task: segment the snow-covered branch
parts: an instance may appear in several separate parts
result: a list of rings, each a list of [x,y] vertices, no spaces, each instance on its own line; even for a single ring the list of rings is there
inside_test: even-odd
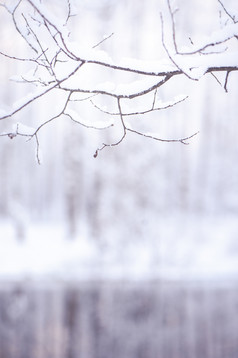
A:
[[[13,79],[17,82],[23,82],[34,87],[27,97],[17,103],[7,112],[1,111],[0,120],[7,120],[49,93],[61,93],[65,95],[65,100],[57,114],[37,125],[34,131],[24,133],[24,127],[17,127],[15,131],[1,134],[13,138],[19,135],[37,139],[37,157],[39,163],[39,148],[38,133],[44,126],[60,117],[67,117],[84,127],[97,129],[108,128],[112,126],[114,121],[120,121],[122,129],[121,135],[117,141],[103,145],[97,149],[94,156],[96,157],[101,150],[107,147],[117,146],[126,138],[127,132],[160,141],[188,144],[188,140],[194,137],[197,133],[177,139],[171,139],[161,138],[154,134],[146,134],[126,124],[124,118],[130,116],[145,116],[149,113],[167,109],[185,101],[187,95],[165,103],[158,102],[157,95],[159,89],[166,84],[179,77],[186,77],[192,80],[198,80],[207,73],[211,73],[220,72],[226,73],[223,87],[227,92],[228,79],[231,72],[238,70],[238,51],[229,51],[229,43],[238,37],[238,24],[233,16],[226,8],[222,1],[218,0],[222,11],[228,20],[225,25],[214,33],[208,38],[196,43],[191,40],[191,47],[178,46],[176,35],[177,29],[176,24],[177,8],[173,9],[172,4],[167,0],[167,13],[161,13],[162,43],[168,59],[162,63],[158,61],[153,62],[134,60],[128,60],[117,64],[104,52],[100,50],[100,45],[112,37],[113,33],[105,37],[95,45],[85,49],[81,46],[70,41],[70,35],[66,26],[72,17],[70,1],[65,1],[65,15],[61,18],[54,16],[49,4],[39,0],[27,0],[11,1],[7,0],[0,4],[8,13],[14,24],[16,31],[30,48],[30,55],[26,58],[0,50],[0,55],[9,61],[16,61],[28,63],[31,72]],[[99,71],[106,69],[110,73],[116,73],[117,78],[124,72],[136,79],[128,84],[91,84],[88,80],[81,81],[82,74],[87,73],[91,65]],[[88,94],[83,100],[105,115],[110,116],[113,120],[107,125],[98,125],[95,121],[83,120],[77,116],[77,112],[72,108],[72,104],[80,105],[81,100],[73,99],[73,96]],[[97,97],[111,98],[115,102],[116,110],[107,110],[97,103]],[[138,110],[133,107],[133,99],[142,99],[148,95],[151,96],[151,103],[148,107],[148,101],[144,101],[144,108]],[[123,111],[124,103],[130,101],[130,110]],[[170,24],[170,34],[165,36],[165,25]],[[220,46],[224,44],[227,46],[225,50]],[[95,96],[96,101],[91,99]]]

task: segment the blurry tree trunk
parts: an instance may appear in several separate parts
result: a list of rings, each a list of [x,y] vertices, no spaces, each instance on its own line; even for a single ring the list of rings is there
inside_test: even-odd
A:
[[[88,194],[86,206],[87,210],[87,221],[89,226],[90,238],[91,236],[97,240],[101,237],[101,229],[100,214],[101,198],[101,194],[103,189],[103,185],[101,179],[99,171],[95,171],[94,174],[93,183],[91,183],[91,190],[88,190]]]
[[[84,193],[84,183],[83,178],[84,178],[83,155],[83,137],[80,131],[80,127],[75,130],[75,126],[70,123],[70,125],[66,127],[67,132],[66,134],[64,154],[64,184],[65,204],[66,218],[67,232],[68,238],[72,239],[76,236],[78,231],[79,225],[82,221],[81,212],[81,207],[83,199]]]
[[[77,342],[79,341],[79,337],[77,335],[78,330],[79,332],[80,315],[79,317],[80,307],[80,298],[78,294],[77,290],[71,289],[73,290],[68,290],[68,292],[66,292],[65,301],[65,313],[64,320],[65,326],[66,344],[65,349],[66,353],[65,354],[65,358],[73,358],[76,356]]]
[[[195,209],[199,212],[203,212],[210,207],[210,200],[209,196],[210,192],[209,188],[212,183],[210,181],[211,174],[211,170],[213,163],[213,154],[214,132],[214,124],[212,123],[213,117],[211,113],[211,100],[210,95],[208,89],[204,89],[204,98],[202,112],[202,126],[201,130],[203,134],[203,142],[200,146],[198,154],[198,170],[196,178],[197,183],[194,194],[195,202]]]

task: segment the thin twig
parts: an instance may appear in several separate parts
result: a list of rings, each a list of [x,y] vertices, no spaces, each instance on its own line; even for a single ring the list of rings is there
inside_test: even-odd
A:
[[[41,164],[39,153],[40,150],[40,146],[37,134],[36,132],[34,136],[35,137],[36,143],[36,158],[39,165]]]
[[[99,151],[101,151],[106,147],[111,147],[118,146],[125,138],[127,133],[127,129],[124,122],[123,115],[121,107],[121,98],[119,97],[117,97],[117,103],[120,116],[120,120],[122,125],[123,131],[122,135],[118,141],[109,144],[103,143],[103,145],[101,147],[97,148],[94,154],[94,158],[96,158],[98,155]]]
[[[68,117],[74,122],[86,128],[91,129],[100,130],[104,130],[109,128],[113,126],[115,125],[112,123],[110,123],[110,124],[103,127],[99,127],[91,125],[86,124],[80,121],[75,119],[72,115],[66,112],[63,113],[63,114]]]
[[[111,34],[103,38],[102,40],[92,47],[92,48],[96,48],[97,47],[110,38],[114,35],[113,31]]]
[[[60,84],[67,80],[68,79],[75,74],[78,70],[84,63],[80,63],[72,72],[61,80],[58,81],[51,86],[50,86],[44,91],[39,94],[34,96],[16,109],[12,111],[12,112],[1,117],[0,116],[0,120],[2,120],[11,117],[15,114],[22,110],[22,109],[26,107],[30,104],[54,89],[60,86]]]
[[[174,48],[176,53],[178,53],[178,51],[176,39],[175,23],[174,16],[174,10],[173,12],[170,4],[170,0],[167,0],[167,3],[171,19],[172,25],[172,33]]]
[[[235,16],[232,16],[228,11],[221,0],[218,0],[218,1],[222,7],[224,11],[233,22],[236,23],[235,18]]]
[[[224,88],[225,92],[228,92],[227,88],[228,78],[231,71],[227,71],[224,84]]]
[[[221,87],[222,85],[222,84],[215,74],[212,72],[211,73],[211,74],[213,77],[217,82]]]
[[[156,88],[154,92],[153,101],[152,105],[152,109],[154,109],[155,105],[156,97],[158,88]]]
[[[151,112],[159,111],[160,110],[164,110],[173,107],[178,104],[184,101],[189,97],[187,96],[185,96],[185,97],[179,100],[174,102],[175,103],[168,104],[162,107],[154,107],[154,101],[151,108],[143,111],[133,112],[127,112],[129,113],[123,112],[123,116],[135,116],[147,114]],[[90,101],[95,108],[106,114],[114,116],[118,116],[121,114],[118,112],[110,112],[105,110],[97,105],[91,100],[92,101]]]
[[[56,115],[52,117],[43,123],[39,126],[38,127],[35,131],[33,135],[36,135],[41,129],[42,128],[46,125],[58,118],[62,115],[65,114],[65,111],[69,102],[70,98],[72,94],[72,92],[70,92],[67,97],[65,101],[64,105],[61,111]]]
[[[129,131],[138,135],[151,139],[162,142],[179,142],[185,145],[188,145],[189,143],[187,141],[195,136],[199,133],[199,131],[187,137],[176,139],[163,139],[151,134],[142,133],[142,132],[129,128],[127,128],[127,131]]]

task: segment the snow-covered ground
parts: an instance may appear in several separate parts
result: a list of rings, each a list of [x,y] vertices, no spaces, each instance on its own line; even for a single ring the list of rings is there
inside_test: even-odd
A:
[[[102,279],[117,280],[123,279],[138,280],[163,278],[168,279],[187,279],[191,280],[204,279],[220,280],[238,278],[238,223],[235,217],[171,216],[160,221],[158,233],[151,234],[146,240],[130,240],[130,237],[122,242],[116,242],[112,239],[100,247],[97,242],[91,239],[85,239],[79,235],[73,241],[66,238],[64,226],[56,225],[34,225],[27,228],[27,234],[25,240],[21,242],[16,240],[14,231],[10,224],[2,223],[0,227],[0,280],[53,280],[57,279],[69,281],[74,280]]]

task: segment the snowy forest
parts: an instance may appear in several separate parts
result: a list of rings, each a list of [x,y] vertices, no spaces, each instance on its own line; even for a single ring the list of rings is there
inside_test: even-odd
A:
[[[41,329],[32,339],[49,347],[48,353],[42,348],[29,347],[18,357],[109,357],[111,349],[115,358],[149,357],[230,358],[237,357],[238,348],[237,323],[232,319],[235,314],[238,266],[238,168],[236,164],[238,153],[237,133],[238,129],[236,107],[238,92],[238,8],[235,0],[212,0],[204,2],[197,0],[59,0],[0,0],[1,33],[0,44],[0,169],[0,340],[3,348],[0,357],[15,357],[21,340],[17,335],[17,325],[9,331],[4,329],[5,310],[13,309],[11,320],[25,326],[21,339],[29,345],[29,335],[35,321]],[[145,325],[127,348],[119,348],[117,340],[126,339],[127,322],[133,331],[136,319],[143,321],[143,314],[147,317]],[[55,323],[54,333],[45,340],[42,329],[49,315]],[[164,331],[159,342],[150,341],[150,333],[160,329]],[[223,319],[225,332],[212,330],[218,319]],[[36,313],[33,320],[22,316],[32,305]],[[137,339],[146,337],[145,350],[138,348]],[[3,337],[12,337],[14,348],[8,348]],[[222,295],[221,303],[213,306],[216,294]],[[197,337],[196,324],[205,334]],[[61,315],[65,320],[66,329],[61,330]],[[115,329],[112,316],[122,325]],[[67,332],[67,342],[58,342]],[[127,319],[126,312],[138,312]],[[115,296],[122,297],[119,303],[114,302]],[[169,349],[169,340],[176,343]],[[113,338],[107,336],[111,328]],[[159,321],[153,320],[154,311]],[[8,306],[8,295],[12,297]],[[130,303],[135,300],[136,308]]]

